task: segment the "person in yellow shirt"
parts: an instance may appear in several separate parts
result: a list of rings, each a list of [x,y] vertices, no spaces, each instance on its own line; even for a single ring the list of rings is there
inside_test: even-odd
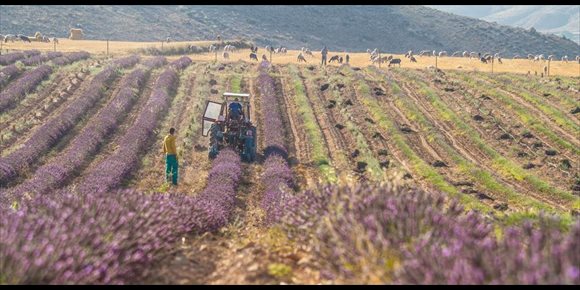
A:
[[[176,137],[174,136],[175,130],[174,128],[170,128],[169,133],[164,139],[163,144],[163,153],[166,154],[166,179],[168,183],[171,176],[172,185],[177,185],[178,173],[178,164],[177,153],[176,149],[175,142]]]

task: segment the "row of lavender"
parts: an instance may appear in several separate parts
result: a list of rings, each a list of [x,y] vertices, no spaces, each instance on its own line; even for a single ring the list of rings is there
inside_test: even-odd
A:
[[[228,223],[235,208],[235,198],[238,184],[242,173],[240,157],[236,152],[230,149],[223,149],[213,162],[213,166],[208,175],[207,184],[203,192],[197,195],[191,211],[197,215],[195,220],[196,224],[195,228],[195,232],[200,234],[208,231],[212,232],[216,231]]]
[[[177,90],[178,80],[178,75],[177,70],[181,70],[187,67],[191,63],[190,59],[185,57],[178,62],[172,63],[171,67],[162,72],[156,81],[155,86],[142,111],[132,125],[127,130],[125,134],[119,141],[120,147],[94,167],[92,171],[88,172],[85,178],[76,186],[75,190],[87,194],[103,193],[115,188],[120,184],[125,177],[137,167],[140,159],[139,152],[151,141],[151,137],[159,119],[168,108],[170,101],[171,92]]]
[[[53,190],[66,181],[72,174],[82,166],[88,157],[94,154],[105,138],[118,127],[120,122],[135,103],[140,88],[143,84],[146,78],[148,72],[141,69],[137,69],[122,78],[119,85],[121,89],[116,94],[110,102],[97,113],[71,142],[69,146],[50,162],[40,167],[31,177],[27,179],[21,184],[8,191],[8,195],[20,199],[25,192],[29,196],[45,193],[50,190]]]
[[[15,65],[13,64],[8,66],[7,66],[0,70],[0,89],[3,89],[6,84],[8,84],[8,82],[16,77],[21,74],[23,70],[22,70]]]
[[[267,110],[262,110],[264,128],[263,128],[265,144],[264,154],[265,158],[264,167],[264,172],[261,179],[265,187],[263,198],[261,203],[266,213],[265,223],[270,224],[277,223],[283,214],[282,207],[289,188],[293,183],[293,176],[287,162],[288,155],[285,143],[284,125],[282,122],[278,99],[275,94],[274,80],[269,75],[267,71],[269,64],[267,61],[263,61],[259,67],[260,73],[257,81],[261,97],[261,108],[270,108]]]
[[[26,284],[35,283],[97,284],[104,283],[131,283],[141,278],[150,263],[158,258],[160,253],[169,249],[183,233],[215,231],[227,223],[233,211],[236,191],[241,174],[241,164],[239,156],[234,151],[227,149],[221,151],[210,172],[206,189],[195,197],[172,194],[142,194],[132,191],[115,191],[109,192],[98,190],[79,191],[73,194],[69,191],[60,191],[50,195],[39,195],[31,201],[23,203],[17,211],[6,208],[0,208],[1,213],[6,220],[0,225],[0,267],[5,270],[0,279],[0,283]],[[175,75],[165,71],[159,78],[150,100],[157,99],[156,106],[167,106],[166,94],[176,80]],[[185,67],[191,60],[181,59],[171,65],[175,67]],[[146,142],[139,138],[137,142]],[[105,178],[105,182],[113,180]]]
[[[74,52],[66,54],[55,58],[51,60],[52,64],[58,66],[62,66],[67,65],[80,60],[90,58],[90,53],[82,51],[80,52]],[[16,77],[21,74],[24,70],[20,68],[15,64],[11,64],[0,70],[0,89],[4,87],[8,82]]]
[[[51,61],[53,65],[61,66],[69,64],[80,60],[87,59],[91,56],[90,55],[89,53],[84,51],[81,51],[77,52],[73,52],[65,54],[63,56],[52,59]]]
[[[338,277],[406,284],[580,284],[580,221],[576,222],[570,231],[562,231],[556,226],[557,222],[547,217],[534,227],[529,223],[519,227],[501,228],[501,235],[497,231],[499,226],[476,212],[465,212],[456,200],[446,202],[443,193],[431,194],[418,189],[406,189],[392,184],[382,185],[364,185],[352,188],[328,186],[310,190],[289,198],[285,205],[283,223],[293,238],[308,242],[314,241],[319,250],[320,260],[325,262],[326,278],[333,279]]]
[[[96,104],[98,100],[104,96],[106,89],[118,75],[118,69],[131,67],[139,61],[139,57],[135,55],[123,58],[117,59],[93,78],[86,91],[76,99],[60,114],[49,120],[45,123],[18,149],[6,156],[0,158],[0,187],[23,172],[45,152],[60,140],[77,122],[88,110]]]
[[[17,105],[19,100],[23,98],[28,93],[37,87],[37,85],[41,82],[51,74],[53,70],[49,65],[42,65],[34,69],[24,72],[23,75],[14,82],[10,84],[4,89],[0,93],[0,113],[1,113],[8,109]]]
[[[22,60],[21,61],[24,65],[29,66],[39,65],[46,62],[59,57],[63,57],[63,53],[61,52],[46,52],[48,53],[36,55]]]
[[[3,55],[0,56],[0,65],[7,65],[12,64],[19,60],[38,55],[40,55],[40,51],[36,50],[25,50],[27,51],[17,52],[11,53]]]

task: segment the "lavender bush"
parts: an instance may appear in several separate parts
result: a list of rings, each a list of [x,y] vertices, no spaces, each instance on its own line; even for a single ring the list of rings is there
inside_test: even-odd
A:
[[[36,50],[27,50],[29,51],[17,52],[11,53],[3,55],[0,56],[0,65],[8,65],[25,58],[35,56],[40,54],[40,51]]]
[[[147,59],[142,62],[142,64],[148,67],[153,67],[151,68],[159,67],[168,63],[166,57],[162,56],[155,56],[157,57],[152,57]]]
[[[60,57],[55,58],[51,60],[51,61],[53,65],[62,66],[67,65],[80,60],[87,59],[90,57],[90,53],[83,51],[79,51],[81,52],[74,52],[68,53]]]
[[[0,225],[0,284],[120,284],[138,281],[146,267],[159,256],[161,251],[167,251],[181,235],[193,229],[197,213],[192,211],[193,197],[179,194],[143,194],[132,191],[117,191],[104,194],[74,194],[63,192],[56,195],[41,195],[23,206],[17,211],[10,209],[0,209],[3,221]]]
[[[4,111],[9,108],[14,107],[19,101],[22,98],[31,91],[47,77],[52,73],[52,68],[47,65],[42,65],[32,70],[24,72],[16,81],[12,83],[5,89],[0,92],[0,113]]]
[[[305,242],[310,239],[319,247],[320,258],[334,276],[366,278],[370,277],[386,282],[409,284],[579,284],[580,242],[580,221],[576,222],[571,232],[562,232],[546,217],[536,229],[529,224],[522,227],[510,227],[502,229],[503,235],[496,235],[493,222],[476,212],[465,212],[456,200],[446,201],[443,194],[438,193],[432,194],[416,189],[403,188],[391,184],[387,185],[360,185],[356,187],[323,187],[305,192],[289,199],[285,206],[284,224],[291,236]]]
[[[78,98],[73,101],[61,114],[50,119],[45,123],[18,149],[6,156],[0,158],[0,187],[6,183],[12,178],[16,177],[38,159],[38,157],[52,146],[69,131],[86,112],[104,95],[106,86],[110,85],[117,76],[117,68],[129,68],[138,62],[139,58],[135,56],[131,56],[122,59],[118,59],[94,77],[86,91]]]
[[[178,70],[182,70],[189,66],[192,62],[192,61],[189,57],[185,56],[183,56],[169,64],[171,66]]]
[[[22,73],[22,70],[17,67],[17,66],[13,64],[8,66],[7,66],[0,70],[0,88],[4,88],[4,87],[9,81],[13,79],[17,76]]]
[[[50,60],[54,59],[58,57],[62,57],[64,53],[60,52],[48,52],[45,54],[41,54],[37,55],[24,59],[21,61],[24,65],[29,66],[39,65]]]

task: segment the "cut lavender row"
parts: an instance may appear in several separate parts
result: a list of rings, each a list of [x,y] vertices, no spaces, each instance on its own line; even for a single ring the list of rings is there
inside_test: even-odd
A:
[[[49,52],[45,54],[41,54],[24,59],[21,61],[24,65],[29,66],[39,65],[50,60],[54,59],[58,57],[62,57],[64,53],[60,52]]]
[[[293,176],[287,162],[288,154],[286,147],[285,130],[279,107],[281,106],[275,93],[274,81],[267,71],[269,65],[265,60],[259,67],[260,73],[257,81],[261,98],[260,100],[262,108],[270,108],[267,110],[262,110],[263,114],[264,134],[265,146],[264,155],[266,159],[264,163],[264,173],[261,180],[265,187],[263,198],[261,202],[262,206],[266,213],[265,223],[269,225],[278,222],[283,214],[283,206],[284,200],[290,193],[289,189],[293,183]]]
[[[16,77],[21,74],[23,70],[19,69],[16,65],[12,64],[12,65],[7,66],[0,70],[0,89],[4,87],[8,82]]]
[[[40,54],[40,51],[36,50],[27,50],[29,51],[17,52],[11,53],[3,55],[0,56],[0,65],[7,65],[15,63],[15,62],[28,57],[32,57]]]
[[[67,65],[80,60],[87,59],[90,57],[90,53],[83,51],[79,51],[81,52],[73,52],[63,55],[63,56],[52,59],[51,61],[53,65],[62,66]]]

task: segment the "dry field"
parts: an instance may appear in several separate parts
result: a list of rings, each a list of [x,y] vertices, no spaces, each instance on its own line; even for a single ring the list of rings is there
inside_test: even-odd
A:
[[[508,72],[523,74],[531,74],[540,76],[548,62],[536,62],[520,59],[503,59],[503,64],[493,63],[493,73]],[[453,57],[437,57],[437,67],[444,70],[473,71],[492,72],[492,65],[482,63],[476,59]],[[60,39],[55,50],[66,52],[83,50],[95,54],[106,54],[107,41],[95,40],[78,40]],[[120,55],[129,53],[137,49],[149,47],[161,48],[161,42],[137,42],[109,41],[109,53],[113,55]],[[568,63],[553,60],[550,64],[550,75],[555,76],[567,76],[580,77],[580,64],[572,60],[575,56],[571,55]],[[29,43],[16,42],[3,44],[3,49],[13,50],[36,49],[43,51],[53,51],[53,43]],[[416,56],[417,63],[412,63],[402,55],[394,55],[394,57],[403,59],[401,67],[422,69],[431,66],[435,66],[435,57],[424,57]],[[350,53],[350,65],[358,67],[371,66],[368,53]],[[297,63],[296,58],[299,52],[290,49],[286,55],[273,54],[273,64]],[[250,51],[246,49],[230,54],[230,60],[224,60],[219,52],[216,59],[220,62],[229,62],[241,60],[250,61],[249,57]],[[192,45],[202,46],[211,44],[211,41],[186,41],[180,42],[163,43],[164,48],[175,46]],[[205,54],[188,54],[192,60],[207,61],[216,60],[215,54],[209,53]],[[309,64],[320,64],[320,51],[314,51],[314,57],[306,57]],[[344,57],[346,52],[331,52],[328,57],[338,54]],[[265,50],[259,49],[259,59]],[[178,57],[169,57],[170,60]],[[330,65],[339,65],[335,63]]]

